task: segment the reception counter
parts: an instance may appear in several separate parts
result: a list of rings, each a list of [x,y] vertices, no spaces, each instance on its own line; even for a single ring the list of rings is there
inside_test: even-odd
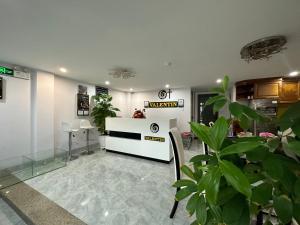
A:
[[[166,162],[170,162],[173,157],[169,135],[168,133],[171,128],[175,127],[177,122],[176,119],[164,119],[160,118],[144,119],[122,118],[106,118],[106,129],[109,135],[106,138],[106,150],[112,151],[143,157]]]

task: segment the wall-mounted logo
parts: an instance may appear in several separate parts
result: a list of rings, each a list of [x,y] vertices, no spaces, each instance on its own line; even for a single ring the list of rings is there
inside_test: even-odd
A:
[[[168,91],[164,90],[160,90],[158,93],[158,97],[161,99],[163,99],[167,98],[168,94],[170,99],[171,90],[169,89]]]
[[[150,125],[150,129],[152,133],[157,133],[159,130],[159,125],[157,123],[153,123]]]
[[[163,137],[159,137],[149,136],[145,136],[144,139],[148,141],[154,141],[161,142],[165,142],[165,138]]]
[[[184,106],[184,99],[180,99],[177,101],[171,101],[157,102],[153,102],[145,101],[144,103],[144,107],[147,108],[179,108],[177,107],[183,108]]]

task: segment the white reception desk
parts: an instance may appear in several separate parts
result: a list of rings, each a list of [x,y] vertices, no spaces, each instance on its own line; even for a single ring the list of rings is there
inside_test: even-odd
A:
[[[144,157],[153,159],[161,161],[170,162],[173,157],[169,135],[168,133],[171,128],[175,127],[177,122],[176,119],[164,119],[160,118],[144,119],[122,118],[106,118],[106,130],[109,131],[109,136],[106,137],[106,149],[111,151]]]

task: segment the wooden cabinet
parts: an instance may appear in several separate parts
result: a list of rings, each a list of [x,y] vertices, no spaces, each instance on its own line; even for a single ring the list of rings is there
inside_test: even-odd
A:
[[[280,80],[275,80],[275,81],[257,82],[254,86],[254,99],[265,99],[270,98],[275,99],[279,98],[280,88],[280,84],[281,84]]]
[[[299,78],[289,78],[287,77],[283,78],[277,77],[272,78],[258,79],[241,81],[236,83],[236,99],[240,100],[245,99],[275,99],[282,103],[292,103],[300,100],[300,82]]]
[[[281,85],[280,96],[280,102],[283,103],[287,103],[294,102],[298,100],[300,96],[300,90],[299,83],[300,82],[296,81],[283,80]]]
[[[242,82],[237,84],[236,85],[236,98],[237,100],[248,99],[253,99],[254,93],[254,84],[252,83]]]

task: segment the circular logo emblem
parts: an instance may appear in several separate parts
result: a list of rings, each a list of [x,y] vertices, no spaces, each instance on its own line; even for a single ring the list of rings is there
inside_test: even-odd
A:
[[[167,96],[167,91],[163,90],[160,90],[158,93],[158,97],[161,99],[165,99]]]
[[[152,133],[157,133],[159,130],[159,125],[155,123],[153,123],[150,125],[150,129]]]

